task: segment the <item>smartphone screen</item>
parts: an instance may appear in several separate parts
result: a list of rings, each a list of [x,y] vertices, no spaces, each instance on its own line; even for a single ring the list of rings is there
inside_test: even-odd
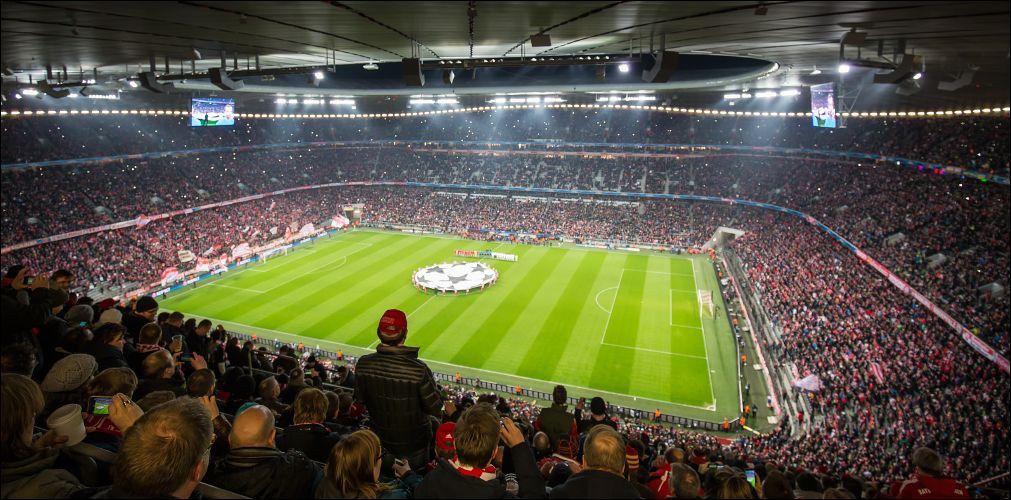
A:
[[[192,353],[184,353],[180,355],[179,360],[182,362],[187,362],[191,361],[192,357]]]
[[[87,413],[91,415],[109,415],[109,408],[113,401],[112,397],[100,396],[91,396],[89,400]]]
[[[750,486],[755,487],[756,482],[755,475],[755,471],[753,470],[746,470],[745,472],[748,482],[752,485]]]

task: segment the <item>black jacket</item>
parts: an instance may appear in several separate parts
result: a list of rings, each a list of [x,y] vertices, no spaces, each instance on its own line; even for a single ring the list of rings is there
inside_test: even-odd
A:
[[[204,482],[225,490],[252,498],[270,499],[295,498],[312,498],[314,493],[313,488],[316,479],[321,470],[321,466],[311,460],[303,453],[296,451],[283,452],[275,448],[257,448],[232,448],[223,460],[218,460],[204,478]]]
[[[442,399],[437,389],[432,373],[424,363],[417,359],[419,349],[403,346],[395,347],[379,345],[376,353],[361,357],[356,366],[355,400],[365,405],[369,413],[372,429],[386,448],[394,454],[408,454],[426,448],[433,437],[429,415],[439,417],[442,413]]]
[[[129,367],[122,349],[116,347],[106,343],[93,340],[88,340],[82,348],[81,353],[93,355],[98,365],[98,370],[102,371],[109,368],[118,367]]]
[[[17,300],[17,291],[10,287],[5,287],[0,295],[0,330],[5,336],[10,333],[20,331],[26,331],[33,328],[40,329],[52,318],[51,296],[49,288],[40,288],[25,292],[29,294],[28,306]]]
[[[281,355],[276,357],[273,363],[273,371],[277,374],[278,368],[284,368],[284,373],[290,375],[292,370],[298,367],[298,362],[293,358],[289,356]]]
[[[299,384],[297,385],[289,385],[279,392],[278,400],[285,405],[292,405],[298,394],[309,387],[303,384]]]
[[[128,336],[135,338],[139,335],[140,329],[150,321],[136,314],[135,312],[121,309],[123,312],[122,324],[125,328],[127,330]]]
[[[213,362],[208,356],[208,350],[211,339],[206,336],[201,336],[191,332],[185,336],[185,339],[187,347],[191,353],[196,354],[204,358],[210,367]]]
[[[495,498],[546,498],[545,482],[537,466],[531,449],[527,443],[520,443],[509,450],[519,486],[518,495],[510,494],[503,483],[497,479],[487,481],[477,478],[460,474],[450,462],[440,459],[436,468],[427,474],[419,486],[415,489],[414,496],[419,499],[432,498],[443,498],[447,499],[466,498],[486,499]]]
[[[328,461],[330,451],[340,438],[342,429],[330,429],[320,424],[302,424],[285,427],[282,436],[277,436],[276,443],[279,449],[287,451],[295,450],[304,453],[308,458],[324,463]]]
[[[171,499],[176,498],[170,495],[162,496],[138,496],[129,494],[120,489],[115,486],[100,486],[102,487],[86,488],[71,494],[66,498],[75,499],[143,499],[147,498],[154,499],[158,498]],[[191,500],[203,499],[203,496],[199,489],[195,489],[188,498]]]
[[[557,499],[614,498],[624,499],[629,498],[642,498],[635,487],[627,480],[619,474],[607,471],[592,469],[583,469],[582,471],[569,477],[566,482],[552,489],[549,499]]]

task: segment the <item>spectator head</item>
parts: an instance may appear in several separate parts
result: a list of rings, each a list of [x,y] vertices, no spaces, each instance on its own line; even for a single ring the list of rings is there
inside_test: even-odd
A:
[[[543,432],[538,431],[533,438],[533,446],[536,451],[546,452],[551,449],[550,438]]]
[[[260,397],[265,399],[268,398],[276,398],[280,393],[280,387],[277,381],[274,377],[269,377],[260,383],[259,390]]]
[[[186,384],[186,388],[189,396],[196,398],[204,397],[213,394],[216,380],[213,371],[209,369],[201,369],[195,371],[187,377]]]
[[[156,323],[160,326],[164,325],[167,321],[171,313],[167,312],[162,312],[157,315],[157,318]]]
[[[5,373],[15,373],[27,376],[31,376],[37,363],[35,348],[33,344],[26,340],[22,340],[6,346],[0,351],[0,372]]]
[[[920,447],[913,452],[913,463],[917,468],[920,474],[932,477],[939,477],[943,476],[944,466],[942,459],[934,450],[924,447]]]
[[[0,450],[0,459],[3,463],[16,462],[34,455],[37,451],[31,442],[33,425],[36,418],[41,414],[45,407],[45,401],[43,395],[36,384],[28,377],[14,373],[2,373],[0,377],[0,402],[4,410],[0,413],[0,440],[2,440],[2,450]]]
[[[97,327],[93,333],[93,340],[98,342],[115,346],[121,348],[125,342],[124,335],[126,330],[122,325],[114,323],[107,323]]]
[[[69,293],[61,288],[56,289],[51,291],[50,295],[51,299],[50,300],[53,314],[58,314],[62,311],[64,306],[69,300]]]
[[[137,341],[138,344],[153,345],[157,345],[161,339],[162,333],[162,328],[156,323],[148,323],[141,327]]]
[[[752,499],[756,498],[754,489],[743,475],[739,473],[733,473],[723,483],[719,491],[718,498],[727,499]]]
[[[350,411],[353,404],[353,398],[350,393],[343,392],[338,395],[339,405],[338,416],[343,417],[347,417],[350,415]]]
[[[640,460],[640,456],[637,450],[633,447],[629,445],[625,445],[625,467],[628,474],[637,474]]]
[[[91,324],[94,318],[94,308],[88,305],[83,305],[79,304],[70,308],[64,317],[67,323],[71,326],[85,326]]]
[[[212,324],[211,320],[204,319],[198,323],[194,331],[199,335],[205,335],[211,330]]]
[[[100,316],[98,321],[94,325],[96,329],[106,324],[121,324],[123,315],[118,309],[108,309],[103,312]]]
[[[451,460],[456,456],[456,449],[454,437],[456,424],[452,422],[447,422],[439,426],[435,434],[435,449],[437,457],[442,459]]]
[[[621,475],[625,464],[625,444],[620,434],[611,427],[603,425],[593,426],[589,432],[584,443],[583,456],[583,466],[609,470]]]
[[[579,452],[579,440],[570,434],[562,434],[557,441],[557,451],[559,455],[575,460]]]
[[[298,393],[292,406],[294,413],[294,424],[298,425],[300,424],[319,423],[324,421],[327,407],[327,399],[319,389],[304,389]]]
[[[698,493],[701,487],[701,481],[695,469],[683,463],[672,463],[669,475],[669,490],[672,497],[679,499],[693,499],[698,498]]]
[[[254,350],[254,345],[252,341],[246,340],[243,344],[242,348],[248,351],[250,351]]]
[[[563,405],[567,404],[567,391],[565,387],[561,385],[556,385],[553,391],[553,402],[556,404]]]
[[[188,332],[192,332],[195,331],[196,327],[196,322],[195,318],[190,318],[186,319],[183,325],[183,329]]]
[[[172,354],[166,350],[160,350],[152,353],[147,356],[142,363],[141,377],[147,379],[156,379],[169,378],[173,376],[175,372],[175,366]]]
[[[389,346],[403,345],[405,341],[408,332],[406,315],[402,311],[395,309],[391,309],[386,311],[382,317],[377,330],[377,334],[382,344]]]
[[[289,385],[304,385],[305,381],[305,372],[300,368],[295,368],[290,371],[289,378]]]
[[[59,286],[59,288],[65,291],[69,291],[69,288],[73,285],[74,277],[73,273],[65,269],[59,269],[50,276],[50,283]]]
[[[678,463],[685,464],[685,452],[679,448],[671,447],[665,451],[664,455],[664,459],[666,462],[671,464]]]
[[[45,393],[58,393],[76,391],[86,384],[97,372],[98,366],[94,357],[87,354],[72,354],[56,362],[46,375],[40,387]]]
[[[167,497],[188,498],[206,472],[210,461],[210,451],[214,435],[209,411],[199,401],[189,398],[178,398],[157,406],[142,416],[125,433],[117,455],[114,484],[127,495],[134,497]]]
[[[248,408],[235,417],[228,439],[231,448],[243,448],[252,447],[273,448],[275,436],[275,419],[273,414],[267,407],[259,405]]]
[[[805,472],[796,477],[796,485],[799,490],[810,492],[821,493],[822,491],[822,486],[817,477],[813,473]]]
[[[823,475],[821,478],[822,490],[823,492],[831,488],[839,488],[839,480],[835,476]]]
[[[230,399],[241,400],[252,400],[257,389],[256,383],[252,376],[248,375],[242,375],[232,384],[230,392]]]
[[[645,458],[645,446],[639,439],[633,439],[628,441],[627,445],[633,448],[636,452],[637,456],[641,459]],[[648,468],[648,464],[643,464],[644,468]]]
[[[389,485],[377,482],[384,451],[376,434],[369,430],[360,430],[346,435],[332,448],[324,470],[325,479],[332,483],[344,498],[379,498],[384,493],[392,489]]]
[[[496,410],[490,405],[482,403],[474,405],[463,412],[457,422],[454,431],[454,438],[457,451],[457,457],[460,464],[475,469],[482,469],[487,468],[496,452],[501,433],[501,420]]]
[[[600,397],[595,397],[591,399],[590,408],[591,414],[595,415],[600,416],[606,415],[606,411],[607,409],[605,401]]]
[[[76,300],[76,304],[79,305],[92,306],[94,303],[94,299],[90,297],[86,296],[85,296]]]
[[[121,367],[107,368],[83,385],[83,396],[87,397],[96,396],[112,396],[118,393],[122,393],[128,397],[132,397],[138,383],[137,375],[129,368]]]
[[[861,498],[863,493],[863,481],[859,477],[846,474],[841,477],[841,484],[849,493],[853,494],[855,498]]]
[[[88,329],[81,326],[76,326],[68,329],[61,342],[61,344],[67,352],[76,353],[82,350],[84,345],[89,341],[93,339],[93,333]]]
[[[139,400],[135,402],[142,411],[147,412],[156,406],[175,399],[175,394],[171,391],[165,390],[163,391],[155,391],[149,393]]]
[[[778,471],[773,471],[768,474],[762,482],[762,488],[763,498],[776,498],[791,499],[795,498],[793,490],[790,486],[790,484],[785,475]],[[807,491],[815,491],[813,490],[804,490]]]
[[[153,297],[149,296],[144,296],[138,299],[136,303],[135,312],[138,316],[144,317],[150,321],[154,321],[158,313],[159,304]]]
[[[827,488],[823,494],[822,498],[828,500],[850,500],[856,498],[844,491],[836,488]]]
[[[326,421],[334,421],[339,411],[340,404],[339,403],[339,396],[335,392],[327,390],[329,391],[324,391],[324,394],[327,400],[327,404]]]
[[[166,322],[167,324],[178,328],[182,326],[185,319],[185,315],[181,312],[175,311],[170,314]]]

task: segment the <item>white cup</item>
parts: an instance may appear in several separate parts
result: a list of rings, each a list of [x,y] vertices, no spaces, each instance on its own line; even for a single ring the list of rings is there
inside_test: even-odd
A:
[[[85,438],[86,434],[85,426],[83,421],[81,405],[75,404],[68,404],[57,409],[47,420],[47,426],[52,429],[59,435],[69,436],[69,440],[65,444],[65,446],[72,446],[78,444]]]

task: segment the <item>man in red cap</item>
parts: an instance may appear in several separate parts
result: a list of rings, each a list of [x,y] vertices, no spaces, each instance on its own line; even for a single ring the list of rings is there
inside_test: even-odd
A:
[[[369,412],[372,429],[389,452],[384,459],[381,470],[392,472],[393,459],[406,459],[412,470],[421,470],[429,461],[429,445],[433,437],[432,417],[442,417],[443,402],[431,371],[418,357],[418,348],[405,347],[408,332],[406,315],[400,310],[392,309],[385,312],[376,330],[380,341],[375,353],[361,357],[355,367],[355,398],[358,403],[363,403]]]
[[[436,432],[435,443],[436,451],[436,458],[426,466],[429,473],[436,468],[440,459],[451,461],[456,458],[456,451],[454,435],[456,424],[453,422],[446,422],[439,426]]]

